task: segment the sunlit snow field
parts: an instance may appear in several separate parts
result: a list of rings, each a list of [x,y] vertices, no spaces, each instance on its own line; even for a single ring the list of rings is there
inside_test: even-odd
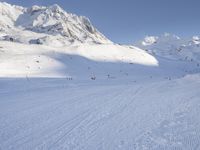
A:
[[[84,52],[81,47],[72,49],[79,55],[71,54],[69,48],[57,51],[49,47],[39,46],[32,47],[27,45],[1,43],[2,49],[0,68],[1,72],[0,87],[0,149],[70,149],[80,149],[91,150],[98,149],[102,150],[113,149],[158,149],[199,149],[200,137],[200,120],[198,115],[200,111],[199,97],[200,81],[199,69],[194,62],[176,61],[152,56],[139,49],[130,48],[126,48],[130,55],[123,55],[126,61],[120,60],[116,57],[110,58],[106,58],[106,52],[98,55],[93,55],[88,52]],[[148,58],[145,64],[136,61],[130,62],[126,57],[138,57],[143,61]],[[110,46],[113,54],[113,52],[120,53],[120,46]],[[109,47],[97,46],[97,50],[105,51],[109,50]],[[87,46],[91,51],[96,48],[95,46]],[[3,68],[6,63],[7,67]]]

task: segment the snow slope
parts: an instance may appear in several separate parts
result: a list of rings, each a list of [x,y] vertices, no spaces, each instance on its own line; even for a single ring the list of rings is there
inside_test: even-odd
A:
[[[97,72],[95,71],[101,72],[105,71],[104,77],[111,71],[120,71],[120,65],[114,65],[115,63],[127,66],[131,66],[131,64],[137,64],[143,66],[150,66],[154,67],[158,66],[158,61],[153,57],[144,51],[140,49],[136,48],[132,49],[117,45],[109,44],[94,45],[88,44],[84,44],[73,46],[62,47],[56,48],[48,46],[38,45],[28,45],[11,42],[5,42],[1,41],[0,44],[0,50],[1,55],[0,66],[0,76],[3,77],[55,77],[78,76],[79,78],[85,74],[91,74]],[[106,68],[109,64],[113,64],[114,68]]]
[[[83,44],[68,46],[54,47],[43,45],[31,45],[12,42],[0,41],[0,76],[0,149],[12,150],[17,149],[22,150],[27,149],[52,150],[56,149],[71,150],[118,150],[122,149],[151,150],[199,149],[200,137],[199,100],[200,78],[199,74],[200,70],[195,61],[191,62],[175,60],[152,56],[143,50],[132,46],[122,46],[111,44],[92,45],[87,43]]]
[[[200,88],[200,75],[191,75],[184,78],[177,79],[172,81],[167,80],[141,83],[135,83],[130,80],[126,82],[114,82],[109,81],[103,82],[86,82],[78,83],[64,79],[0,79],[0,92],[1,97],[0,102],[0,149],[5,149],[9,150],[16,149],[39,149],[92,150],[105,150],[109,149],[114,150],[123,149],[150,150],[179,149],[186,150],[199,149],[200,137],[200,120],[198,115],[200,112],[199,106]]]
[[[28,149],[49,150],[121,150],[191,150],[200,150],[200,119],[198,115],[200,111],[199,106],[200,90],[199,37],[194,36],[192,40],[184,40],[174,35],[167,34],[161,37],[148,37],[143,41],[136,44],[139,48],[132,46],[114,44],[93,27],[87,18],[67,13],[56,4],[48,7],[38,6],[26,8],[5,3],[0,3],[0,150],[24,150]]]
[[[199,61],[200,55],[200,40],[198,36],[194,36],[193,38],[189,39],[183,39],[175,35],[167,33],[163,34],[165,35],[157,36],[146,36],[144,40],[137,43],[135,45],[143,49],[146,49],[149,53],[154,55],[159,56],[165,57],[170,59],[188,61]]]
[[[145,51],[141,49],[134,47],[121,46],[116,44],[103,44],[99,45],[93,44],[83,44],[61,47],[54,47],[42,45],[33,45],[23,44],[12,42],[0,41],[0,77],[21,77],[25,78],[30,77],[35,77],[72,78],[78,80],[89,80],[93,77],[100,79],[114,78],[117,79],[137,78],[142,77],[148,78],[152,76],[159,78],[173,77],[174,78],[180,77],[189,73],[198,73],[200,69],[197,62],[178,61],[174,61],[168,60],[164,58],[155,57],[149,54]]]
[[[144,40],[137,43],[135,45],[143,49],[145,49],[151,54],[158,56],[164,57],[169,59],[187,61],[199,61],[200,59],[200,38],[197,36],[192,37],[194,38],[188,39],[184,39],[172,34],[165,33],[164,35],[158,36],[146,36]]]

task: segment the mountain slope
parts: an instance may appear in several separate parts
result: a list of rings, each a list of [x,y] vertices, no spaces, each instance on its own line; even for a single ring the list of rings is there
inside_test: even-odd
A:
[[[179,47],[182,46],[185,41],[180,40],[179,37],[167,35],[161,38],[154,37],[145,39],[147,40],[139,45],[142,49],[132,46],[118,45],[113,43],[104,36],[96,29],[92,25],[86,17],[78,16],[66,12],[56,4],[48,7],[38,6],[34,6],[27,8],[12,5],[5,3],[0,3],[0,29],[1,27],[0,34],[0,77],[67,77],[79,79],[89,79],[94,76],[101,79],[114,78],[136,78],[143,77],[148,78],[154,76],[161,78],[175,77],[184,75],[188,72],[195,73],[199,71],[199,68],[197,60],[199,60],[198,55],[193,52],[200,50],[195,47],[193,51],[189,51],[189,46],[193,47],[193,45],[198,46],[199,40],[197,36],[193,41],[192,45],[187,45],[179,54]],[[172,59],[177,60],[192,59],[188,56],[195,57],[195,61],[190,63],[184,62],[179,62],[169,61]],[[172,70],[178,70],[172,74]],[[170,57],[170,60],[165,59]]]
[[[12,42],[0,41],[0,76],[3,77],[27,77],[25,76],[34,77],[63,77],[70,76],[79,78],[83,77],[88,78],[94,74],[99,74],[101,78],[105,78],[108,74],[113,72],[115,75],[119,74],[125,74],[125,72],[130,72],[129,69],[136,65],[154,67],[158,67],[158,61],[153,57],[144,51],[140,49],[136,48],[127,48],[122,46],[111,44],[92,45],[90,44],[82,44],[74,46],[58,47],[55,48],[50,46],[40,45],[29,45]]]
[[[54,40],[60,40],[64,43],[69,42],[66,44],[71,44],[75,42],[84,43],[84,42],[97,43],[113,43],[109,40],[95,28],[94,28],[89,19],[83,16],[79,16],[65,12],[62,8],[57,5],[56,4],[48,7],[38,6],[33,6],[30,8],[25,8],[8,4],[4,2],[0,2],[0,30],[2,35],[6,35],[13,38],[13,40],[23,43],[27,43],[35,40],[37,44],[41,38],[48,40],[49,35]],[[26,35],[28,32],[29,37]],[[32,33],[36,33],[33,36]],[[26,34],[22,34],[25,32]]]
[[[147,52],[156,56],[164,57],[169,59],[187,61],[195,61],[199,62],[200,58],[200,38],[197,36],[195,36],[191,39],[182,39],[179,37],[175,35],[169,34],[166,33],[166,34],[159,36],[147,36],[144,40],[137,43],[135,45],[141,48],[146,50]]]

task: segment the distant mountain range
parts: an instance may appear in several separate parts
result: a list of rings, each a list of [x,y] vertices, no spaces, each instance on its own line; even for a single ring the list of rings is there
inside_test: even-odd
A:
[[[194,36],[190,39],[183,39],[175,35],[166,33],[160,36],[149,36],[145,37],[145,39],[134,44],[135,45],[145,50],[149,53],[153,55],[167,58],[171,59],[175,59],[190,61],[199,61],[200,59],[200,37],[196,36]]]

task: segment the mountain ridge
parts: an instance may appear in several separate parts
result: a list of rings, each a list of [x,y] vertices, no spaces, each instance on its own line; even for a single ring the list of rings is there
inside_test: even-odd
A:
[[[23,31],[28,31],[36,33],[38,33],[36,39],[43,38],[46,36],[58,36],[62,37],[62,41],[67,40],[69,44],[76,42],[82,43],[87,42],[100,44],[103,43],[113,43],[108,39],[94,27],[88,18],[84,16],[78,16],[74,14],[68,13],[59,6],[60,5],[55,4],[47,7],[43,6],[38,6],[34,5],[34,6],[28,8],[9,4],[5,2],[0,2],[0,17],[3,19],[0,19],[0,28],[1,34],[5,34],[12,37],[13,30],[23,33]],[[35,38],[33,37],[31,38],[26,43]],[[45,33],[45,36],[40,35]],[[23,40],[18,40],[21,41],[23,44]],[[27,38],[23,37],[25,39]]]
[[[155,56],[158,56],[176,60],[193,61],[199,61],[200,59],[200,53],[199,49],[200,45],[200,40],[199,36],[193,36],[191,39],[187,38],[181,38],[178,36],[173,34],[165,33],[165,34],[158,36],[147,36],[142,40],[134,44],[135,45],[140,48],[143,49],[144,49],[149,53]]]

